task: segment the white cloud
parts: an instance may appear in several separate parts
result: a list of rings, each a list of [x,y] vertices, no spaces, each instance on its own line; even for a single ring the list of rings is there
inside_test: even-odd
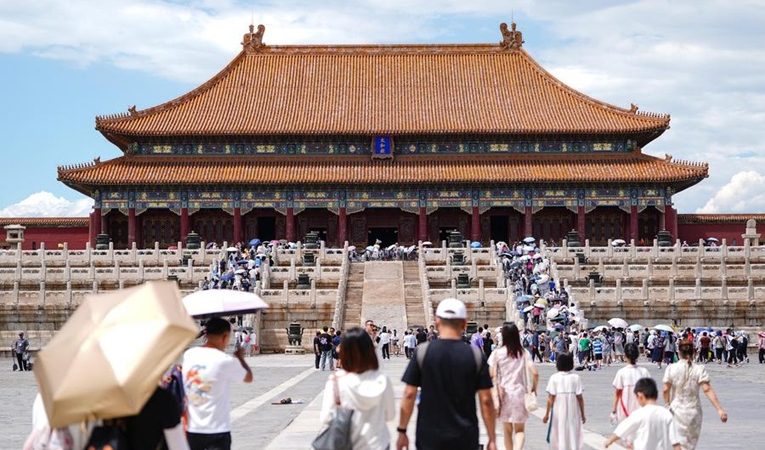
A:
[[[753,170],[739,172],[732,176],[729,182],[719,189],[715,195],[701,208],[696,211],[699,213],[718,213],[724,211],[739,213],[761,211],[765,211],[765,176]]]
[[[0,209],[0,217],[79,217],[89,215],[92,205],[92,200],[87,198],[82,198],[74,200],[70,200],[63,197],[58,197],[51,193],[45,191],[41,191],[30,195],[21,201]]]
[[[0,0],[0,52],[23,52],[82,64],[103,63],[190,83],[200,83],[222,68],[239,51],[239,42],[253,11],[255,23],[266,24],[265,42],[271,44],[322,43],[455,42],[477,41],[496,42],[500,38],[496,23],[507,21],[513,8],[526,42],[525,47],[536,59],[562,81],[591,96],[623,107],[635,102],[643,110],[672,114],[672,128],[644,150],[655,155],[672,154],[675,158],[710,162],[710,178],[676,196],[680,211],[698,210],[742,168],[765,165],[765,145],[760,137],[765,114],[765,40],[765,1],[693,0],[595,0],[587,2],[518,0],[511,5],[505,0],[430,0],[422,3],[409,0],[326,0],[319,2],[292,0],[266,0],[242,2],[231,0],[135,0],[128,2],[121,0],[40,0],[23,2]],[[731,211],[732,205],[722,203],[720,211]],[[474,23],[492,24],[469,29]]]

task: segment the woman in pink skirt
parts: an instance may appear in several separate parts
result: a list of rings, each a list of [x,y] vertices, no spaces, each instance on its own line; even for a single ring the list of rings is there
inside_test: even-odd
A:
[[[528,352],[524,351],[521,342],[518,327],[514,324],[503,325],[501,332],[503,345],[491,353],[488,361],[497,391],[498,405],[498,420],[503,423],[505,447],[508,450],[516,450],[523,449],[525,440],[525,424],[529,415],[525,405],[525,393],[530,392],[536,393],[538,381],[538,372],[530,359]],[[526,375],[528,370],[530,376]]]

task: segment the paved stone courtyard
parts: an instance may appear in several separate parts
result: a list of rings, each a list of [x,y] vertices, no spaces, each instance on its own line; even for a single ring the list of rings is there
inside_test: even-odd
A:
[[[233,449],[309,449],[311,440],[318,430],[318,412],[322,390],[328,374],[313,370],[313,356],[264,355],[249,359],[254,369],[255,382],[250,385],[238,384],[233,391]],[[707,400],[701,400],[706,410],[699,450],[728,449],[753,449],[762,444],[751,441],[756,435],[755,431],[762,422],[755,410],[765,404],[765,366],[753,363],[737,369],[728,369],[714,364],[708,366],[713,384],[730,417],[728,424],[721,424]],[[15,373],[11,371],[11,359],[3,359],[5,370],[0,370],[0,398],[5,406],[0,413],[0,423],[5,424],[3,449],[19,449],[31,427],[31,406],[37,388],[32,373]],[[611,380],[618,367],[610,367],[598,372],[581,373],[585,390],[587,443],[593,448],[602,448],[603,435],[609,434],[611,427],[607,420],[612,398]],[[543,438],[545,429],[539,417],[532,417],[528,423],[527,448],[533,450],[548,448]],[[403,387],[399,380],[407,361],[403,356],[383,363],[383,369],[396,383],[396,396],[400,399]],[[554,369],[550,363],[540,367],[542,390]],[[270,405],[284,397],[306,401],[300,405]],[[650,370],[658,382],[662,373],[654,365]],[[395,421],[390,424],[391,431],[397,426]],[[414,417],[409,428],[414,431]],[[413,432],[409,437],[413,444]]]

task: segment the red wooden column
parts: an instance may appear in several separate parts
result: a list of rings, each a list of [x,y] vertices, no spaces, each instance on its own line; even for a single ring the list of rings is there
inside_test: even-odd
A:
[[[189,225],[189,216],[187,207],[182,207],[180,211],[180,239],[185,245],[187,236],[190,232]]]
[[[427,212],[425,207],[420,207],[419,210],[418,236],[418,241],[427,241]]]
[[[295,242],[295,224],[294,211],[292,207],[288,207],[286,210],[286,237],[287,241],[291,242]]]
[[[95,247],[96,240],[96,236],[101,233],[101,208],[94,207],[91,213],[90,222],[90,232],[91,246]]]
[[[639,236],[638,231],[638,210],[637,205],[631,205],[630,212],[630,239],[634,240],[636,244],[639,241],[638,236]]]
[[[660,232],[666,230],[666,225],[667,227],[666,220],[666,213],[664,212],[659,211],[659,214],[658,218],[659,222],[658,226]]]
[[[242,229],[242,223],[241,208],[235,207],[233,210],[233,239],[235,244],[238,243],[243,242]]]
[[[677,214],[675,209],[672,206],[668,205],[665,208],[665,215],[666,227],[669,232],[674,240],[678,239]]]
[[[131,247],[133,243],[137,241],[136,238],[136,229],[137,231],[136,222],[136,215],[135,208],[128,208],[128,241],[127,243],[128,247]]]
[[[338,214],[338,245],[342,246],[347,240],[347,216],[346,207],[339,207]]]
[[[533,235],[533,211],[531,206],[526,206],[524,214],[524,237],[528,237]]]
[[[472,206],[471,225],[471,240],[477,242],[481,242],[480,214],[478,206]]]
[[[579,234],[579,238],[582,243],[587,239],[586,234],[586,213],[584,204],[577,207],[577,233]]]

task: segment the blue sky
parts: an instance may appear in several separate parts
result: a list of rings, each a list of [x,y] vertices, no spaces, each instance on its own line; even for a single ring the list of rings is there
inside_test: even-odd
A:
[[[494,42],[500,39],[498,24],[513,15],[526,41],[525,48],[554,75],[584,93],[624,107],[634,102],[643,110],[672,114],[672,128],[644,150],[653,155],[710,162],[710,178],[675,198],[681,212],[764,212],[765,204],[765,145],[760,132],[765,126],[765,36],[765,1],[681,1],[657,0],[572,2],[564,0],[526,1],[391,0],[261,1],[198,0],[193,1],[39,0],[27,2],[0,0],[0,98],[3,104],[0,113],[6,155],[0,193],[0,216],[86,214],[90,202],[56,180],[56,166],[118,156],[121,152],[94,130],[94,116],[125,111],[130,104],[145,108],[178,96],[212,76],[236,55],[250,18],[267,26],[264,42],[276,44],[313,43],[385,43]]]

